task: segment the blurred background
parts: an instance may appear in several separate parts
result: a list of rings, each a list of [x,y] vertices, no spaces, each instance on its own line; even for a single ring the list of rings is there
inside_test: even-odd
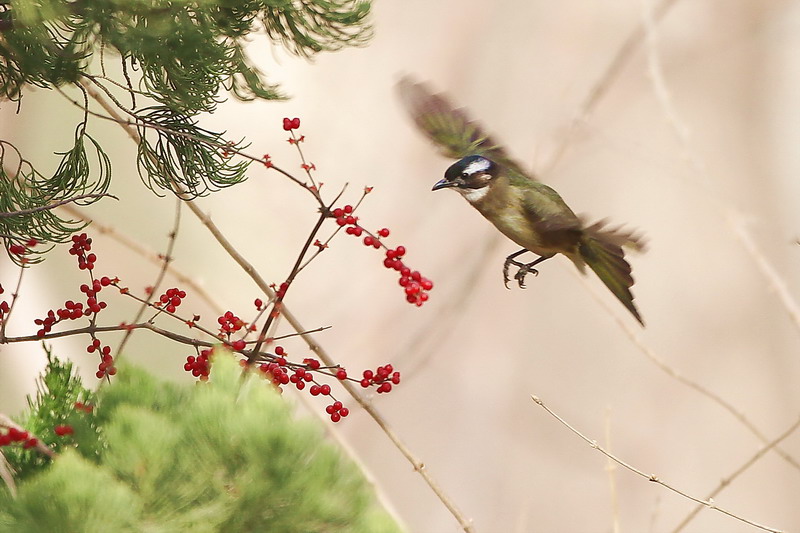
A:
[[[604,2],[529,0],[409,0],[374,3],[375,37],[367,47],[317,56],[312,63],[291,56],[264,38],[253,40],[248,53],[292,99],[279,103],[226,102],[200,125],[251,141],[249,154],[269,153],[276,165],[300,173],[300,161],[281,126],[282,117],[301,117],[305,157],[315,164],[329,200],[348,182],[342,203],[355,203],[365,185],[375,187],[358,212],[366,228],[391,228],[390,246],[405,245],[407,263],[435,282],[430,301],[420,309],[407,304],[393,274],[381,267],[382,255],[341,234],[298,278],[286,303],[307,328],[333,325],[316,338],[350,372],[391,362],[404,379],[392,394],[373,397],[374,404],[478,532],[559,532],[674,531],[696,504],[608,462],[530,399],[535,394],[567,421],[630,464],[702,499],[796,422],[800,409],[800,316],[795,299],[800,296],[800,148],[800,2],[737,0],[672,1],[661,19],[654,0]],[[566,258],[548,260],[524,290],[502,287],[503,258],[516,249],[454,192],[430,192],[451,161],[441,158],[411,124],[393,90],[402,74],[412,74],[463,105],[519,159],[559,192],[576,212],[637,228],[649,238],[649,252],[632,257],[636,302],[648,326],[642,330],[595,277],[581,278]],[[245,183],[197,201],[266,280],[282,282],[318,214],[310,197],[287,179],[254,165]],[[117,275],[134,291],[151,284],[159,268],[113,238],[124,235],[154,253],[163,252],[174,221],[175,198],[158,198],[142,186],[135,170],[135,146],[117,125],[94,119],[88,129],[110,146],[115,175],[110,198],[88,209],[100,274]],[[328,429],[350,446],[410,532],[456,532],[462,528],[372,420],[340,391],[338,396],[354,411],[346,421]],[[719,507],[779,529],[800,530],[800,434],[794,433],[771,450],[713,498]],[[260,293],[189,212],[183,209],[173,266],[206,290],[219,307],[247,317]],[[17,144],[31,160],[56,167],[54,152],[69,144],[79,112],[58,95],[30,91],[18,116],[12,103],[0,106],[0,136]],[[80,279],[64,247],[28,273],[10,334],[32,334],[31,320],[76,295]],[[0,346],[0,413],[21,411],[44,361],[38,345]],[[171,379],[190,381],[181,366],[191,351],[141,331],[123,354]],[[684,531],[754,531],[753,527],[705,508]],[[85,352],[85,339],[54,340],[55,353],[78,361],[91,384],[97,362]],[[134,306],[109,296],[108,323],[129,319]],[[215,311],[189,290],[185,313],[198,312],[212,326]],[[605,75],[625,41],[640,28],[640,38],[611,77]],[[309,351],[299,339],[283,343],[299,359]],[[0,261],[0,279],[7,288],[17,271]],[[283,395],[306,410],[295,392]],[[181,285],[169,276],[163,288]]]

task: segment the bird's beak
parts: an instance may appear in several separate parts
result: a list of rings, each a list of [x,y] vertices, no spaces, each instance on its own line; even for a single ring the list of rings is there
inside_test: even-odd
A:
[[[448,181],[445,177],[439,181],[433,186],[432,191],[441,190],[439,189],[457,187],[460,185],[455,181]]]

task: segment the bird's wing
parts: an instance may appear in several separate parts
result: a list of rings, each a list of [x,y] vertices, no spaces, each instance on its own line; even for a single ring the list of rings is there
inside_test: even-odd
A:
[[[547,185],[537,182],[532,182],[522,185],[518,180],[529,180],[527,176],[517,176],[511,175],[512,184],[516,182],[518,190],[524,191],[520,201],[527,219],[534,222],[539,232],[546,241],[553,241],[549,244],[557,244],[568,247],[576,243],[582,232],[583,223],[567,205],[558,193]]]
[[[423,83],[416,82],[408,76],[404,76],[397,84],[397,89],[404,106],[417,126],[439,149],[444,156],[453,159],[460,159],[469,155],[481,155],[499,164],[513,169],[521,174],[526,174],[520,165],[509,157],[504,148],[494,141],[475,121],[471,120],[464,108],[455,108],[443,93],[435,94]]]

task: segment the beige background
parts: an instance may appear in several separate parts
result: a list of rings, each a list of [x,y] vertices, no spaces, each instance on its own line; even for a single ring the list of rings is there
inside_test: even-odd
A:
[[[429,303],[419,310],[405,304],[395,277],[380,266],[380,255],[343,236],[300,276],[286,303],[308,327],[334,326],[317,338],[350,371],[391,362],[405,375],[401,387],[374,403],[479,532],[578,531],[672,531],[695,504],[622,469],[613,470],[613,489],[604,458],[529,400],[533,393],[585,434],[609,446],[621,458],[695,496],[705,497],[763,446],[744,425],[716,403],[662,371],[645,352],[734,406],[771,441],[799,417],[798,312],[792,317],[743,241],[751,238],[792,297],[800,295],[800,217],[798,213],[800,157],[800,3],[788,1],[703,0],[679,2],[609,85],[593,113],[569,127],[624,39],[653,9],[649,0],[601,2],[407,0],[374,5],[375,38],[368,47],[319,56],[312,65],[270,48],[263,38],[252,42],[251,55],[293,98],[285,103],[225,104],[202,124],[251,140],[250,153],[270,153],[277,165],[298,170],[299,162],[279,125],[283,116],[302,117],[306,151],[331,197],[347,181],[346,201],[355,201],[364,184],[376,187],[359,212],[367,228],[391,227],[390,244],[408,247],[407,261],[437,283]],[[401,73],[412,73],[452,95],[563,195],[576,212],[629,224],[649,236],[650,252],[633,258],[636,301],[648,325],[643,331],[593,276],[583,281],[563,257],[547,262],[526,290],[504,290],[500,272],[503,258],[516,249],[453,192],[429,192],[449,164],[411,127],[392,91]],[[287,179],[254,166],[246,183],[199,202],[266,278],[280,283],[315,218],[315,204]],[[354,448],[411,532],[458,532],[457,523],[373,422],[350,402],[354,415],[334,429]],[[156,198],[140,185],[131,156],[135,148],[116,126],[93,120],[89,129],[113,144],[118,202],[105,201],[88,212],[153,249],[162,251],[173,220],[173,200]],[[744,517],[785,530],[800,530],[800,470],[771,451],[715,498],[718,505]],[[207,289],[222,307],[249,316],[257,290],[185,209],[174,264]],[[59,96],[26,95],[21,116],[5,103],[0,110],[0,132],[35,158],[56,165],[51,153],[67,145],[76,113]],[[76,294],[80,281],[62,250],[30,274],[12,334],[28,333],[28,319]],[[0,412],[17,412],[41,364],[37,346],[0,347]],[[150,284],[157,270],[108,238],[98,235],[99,272],[119,275],[134,289]],[[186,380],[181,367],[188,351],[142,332],[128,348],[130,356],[172,378]],[[711,510],[703,510],[685,531],[754,531],[751,527]],[[82,362],[87,379],[94,371],[81,339],[55,342],[57,352]],[[794,433],[780,447],[800,462],[800,435]],[[111,324],[130,315],[131,305],[117,301],[107,319]],[[212,313],[195,297],[185,304],[212,322]],[[16,273],[0,262],[0,279],[7,288]],[[307,352],[298,340],[284,345],[301,359]]]

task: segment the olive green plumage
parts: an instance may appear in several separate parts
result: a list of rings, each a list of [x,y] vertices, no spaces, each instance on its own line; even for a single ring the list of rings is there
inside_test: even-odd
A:
[[[398,84],[400,96],[418,128],[438,147],[444,156],[459,160],[448,168],[443,179],[436,183],[433,189],[452,188],[457,191],[503,234],[524,249],[507,257],[504,267],[505,282],[510,265],[520,268],[514,277],[522,287],[526,273],[538,273],[533,266],[558,253],[565,255],[584,273],[586,264],[643,326],[643,321],[633,301],[631,268],[625,257],[623,245],[641,251],[644,243],[637,234],[617,228],[607,228],[604,221],[589,225],[574,213],[557,192],[528,173],[474,121],[470,120],[465,110],[454,108],[443,95],[430,92],[426,86],[405,77]],[[513,259],[525,251],[529,251],[540,256],[536,261],[525,264]]]

